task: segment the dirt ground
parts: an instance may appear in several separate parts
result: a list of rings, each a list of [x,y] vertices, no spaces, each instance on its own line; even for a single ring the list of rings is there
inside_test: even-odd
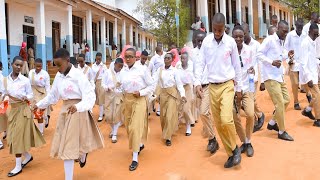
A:
[[[119,128],[118,143],[112,144],[108,136],[110,132],[110,127],[104,122],[98,124],[104,136],[105,148],[96,151],[88,155],[87,164],[85,168],[81,169],[78,164],[75,164],[74,177],[75,180],[97,180],[101,179],[116,180],[128,179],[161,180],[194,180],[217,179],[221,180],[238,179],[253,180],[257,179],[262,180],[320,180],[319,170],[320,150],[319,140],[320,138],[320,128],[312,127],[313,121],[302,116],[300,111],[293,110],[293,101],[292,99],[286,113],[286,122],[287,130],[294,138],[295,142],[287,142],[278,139],[276,131],[268,131],[265,124],[261,131],[255,133],[252,138],[252,142],[255,152],[254,157],[248,158],[243,153],[241,165],[237,167],[229,169],[222,168],[227,158],[225,151],[218,136],[220,147],[218,152],[212,156],[206,151],[207,139],[202,138],[201,134],[202,128],[202,124],[200,120],[194,128],[190,137],[185,137],[185,126],[182,125],[176,135],[173,139],[171,147],[167,147],[161,139],[161,132],[159,118],[153,113],[149,119],[150,125],[150,130],[149,139],[145,146],[145,150],[140,154],[139,161],[139,166],[137,170],[133,172],[128,171],[128,167],[131,162],[131,153],[128,148],[128,141],[124,127]],[[31,152],[35,160],[27,166],[19,176],[10,179],[20,179],[22,180],[30,178],[33,180],[43,179],[50,180],[64,179],[64,174],[63,161],[49,158],[50,145],[55,128],[55,120],[59,112],[61,102],[54,107],[49,128],[45,130],[45,138],[47,143],[42,147],[32,149]],[[14,156],[9,154],[7,145],[5,149],[0,151],[0,179],[7,179],[6,175],[15,165],[15,161]],[[267,92],[258,92],[258,100],[259,104],[266,116],[266,121],[270,120],[273,109],[273,105]],[[300,93],[301,107],[305,107],[307,104],[305,94]],[[97,119],[98,107],[95,107],[94,111],[95,119]],[[287,78],[289,92],[291,93],[290,80]],[[237,145],[241,145],[239,139]]]

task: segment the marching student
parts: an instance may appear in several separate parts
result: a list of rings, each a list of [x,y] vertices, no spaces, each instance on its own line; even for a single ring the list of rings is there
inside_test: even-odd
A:
[[[102,63],[102,54],[98,52],[96,55],[95,63],[92,66],[94,80],[95,86],[96,100],[95,104],[99,106],[99,115],[98,122],[100,122],[103,120],[104,114],[105,93],[105,91],[101,85],[101,81],[104,73],[108,70],[105,64]]]
[[[214,33],[207,36],[204,40],[200,49],[198,65],[196,66],[195,77],[196,79],[195,84],[198,96],[202,94],[201,80],[204,75],[203,71],[207,65],[208,72],[207,77],[210,85],[209,87],[211,111],[216,124],[217,130],[228,155],[228,159],[224,166],[226,169],[241,164],[241,153],[236,143],[236,131],[232,113],[233,109],[234,95],[236,94],[237,99],[236,100],[239,104],[241,100],[241,68],[236,44],[233,38],[224,33],[225,25],[225,16],[221,13],[216,13],[214,16],[212,25]],[[234,89],[236,83],[236,93]]]
[[[72,180],[73,178],[74,160],[79,159],[80,168],[82,168],[86,165],[88,153],[100,148],[104,147],[102,135],[89,110],[92,108],[95,102],[95,98],[94,89],[83,73],[72,65],[69,60],[70,56],[69,52],[65,49],[58,49],[54,56],[54,63],[58,66],[58,71],[53,82],[51,90],[44,99],[41,100],[33,107],[35,112],[38,109],[44,109],[62,99],[63,103],[57,121],[57,127],[52,140],[50,156],[54,158],[62,159],[64,161],[65,179],[68,180]]]
[[[50,77],[47,71],[43,70],[42,67],[42,59],[38,58],[35,61],[35,69],[30,70],[29,73],[29,78],[34,96],[34,98],[32,104],[35,104],[45,97],[49,92],[50,90]],[[35,119],[37,119],[38,123],[38,127],[42,135],[44,131],[44,126],[43,120],[47,118],[47,110],[44,111],[41,111],[35,112]]]
[[[141,65],[143,65],[147,67],[149,67],[149,62],[148,57],[149,55],[147,51],[143,51],[142,50],[141,57],[140,61],[139,61]]]
[[[312,12],[310,17],[310,21],[306,24],[303,26],[303,30],[302,30],[306,36],[307,35],[309,34],[309,29],[311,24],[313,23],[318,24],[319,20],[319,14],[316,12]]]
[[[118,128],[120,127],[122,118],[121,107],[123,99],[122,91],[120,89],[120,85],[119,80],[120,72],[123,67],[124,62],[122,58],[117,58],[115,61],[114,67],[113,69],[109,69],[103,76],[102,81],[102,86],[105,90],[106,91],[105,104],[105,108],[106,120],[108,124],[110,124],[112,131],[110,135],[112,139],[112,143],[116,143],[117,141],[117,136]]]
[[[94,80],[95,76],[94,78],[94,73],[91,67],[86,64],[85,63],[85,56],[84,54],[80,54],[77,59],[78,66],[76,67],[83,72],[83,73],[87,78],[92,85],[94,88],[95,86]]]
[[[253,147],[251,143],[251,136],[253,132],[254,122],[254,95],[255,89],[254,80],[255,68],[254,70],[255,63],[253,57],[252,48],[244,43],[244,32],[242,26],[235,26],[232,32],[232,35],[235,40],[236,41],[239,55],[239,59],[241,64],[242,74],[242,98],[240,106],[235,104],[233,112],[233,116],[237,133],[242,143],[244,143],[240,147],[241,153],[246,153],[247,157],[251,157],[254,155],[254,151]],[[245,113],[246,121],[246,128],[243,128],[241,121],[241,114],[242,106]]]
[[[133,172],[138,166],[138,155],[145,147],[143,143],[147,138],[148,132],[147,109],[147,96],[155,90],[154,80],[152,78],[149,71],[144,67],[138,64],[135,57],[136,52],[134,48],[129,48],[125,51],[125,55],[124,57],[127,65],[121,71],[120,76],[120,80],[121,88],[124,94],[123,105],[123,113],[125,121],[124,123],[126,128],[129,140],[129,149],[132,149],[133,153],[132,162],[128,169]]]
[[[155,77],[155,82],[159,84],[160,88],[160,119],[162,131],[162,137],[166,142],[166,146],[171,146],[172,142],[172,136],[178,127],[178,115],[179,111],[178,111],[180,103],[180,96],[182,103],[186,103],[185,91],[178,72],[176,68],[172,66],[173,54],[167,53],[164,58],[164,63],[165,63],[164,67],[159,68],[156,76]],[[190,132],[191,135],[191,129]]]
[[[289,30],[288,22],[281,20],[278,25],[278,31],[274,34],[267,37],[262,43],[258,50],[257,57],[262,63],[263,74],[265,87],[269,94],[275,107],[275,111],[272,118],[269,122],[267,128],[269,130],[274,130],[278,132],[278,138],[283,140],[290,141],[295,140],[286,132],[285,123],[285,111],[288,105],[289,105],[290,99],[286,85],[284,81],[284,72],[282,64],[283,60],[288,56],[290,57],[293,53],[293,51],[287,52],[284,47],[284,41]]]
[[[22,168],[23,168],[29,163],[33,160],[32,155],[28,152],[31,147],[39,147],[46,143],[40,132],[34,123],[32,117],[32,112],[28,104],[33,100],[33,94],[31,86],[29,79],[21,74],[21,71],[23,67],[24,61],[20,56],[16,56],[13,60],[12,65],[13,70],[7,77],[3,78],[1,89],[2,94],[9,96],[9,100],[11,107],[8,117],[8,123],[7,136],[8,146],[10,149],[10,154],[14,154],[16,158],[16,164],[14,169],[10,171],[7,175],[8,177],[12,177],[17,175],[22,172]],[[22,155],[26,158],[22,162]]]
[[[7,114],[7,108],[9,104],[9,100],[8,96],[7,96],[0,94],[0,127],[0,133],[3,133],[2,139],[6,139],[7,133],[6,134],[7,130],[8,117]],[[2,62],[0,62],[0,81],[1,85],[3,81],[2,68]],[[0,138],[0,150],[4,148],[3,142],[2,142]]]
[[[319,85],[319,71],[318,73],[319,60],[316,56],[316,49],[315,40],[318,38],[319,34],[319,28],[317,24],[313,23],[312,23],[309,28],[309,32],[307,37],[302,41],[301,48],[301,54],[305,55],[304,59],[305,60],[301,62],[301,76],[300,83],[306,87],[311,92],[312,96],[312,100],[308,106],[302,111],[302,115],[306,116],[313,120],[315,120],[313,125],[320,128],[320,93],[318,83]],[[312,109],[313,109],[315,113],[315,118],[312,114]]]

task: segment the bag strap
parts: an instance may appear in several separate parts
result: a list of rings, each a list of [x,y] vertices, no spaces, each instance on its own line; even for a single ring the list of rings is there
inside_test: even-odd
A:
[[[117,84],[117,80],[115,76],[115,74],[113,70],[111,70],[112,77],[114,85],[116,85]]]
[[[89,68],[89,66],[87,66],[83,73],[86,74]]]
[[[162,86],[163,87],[164,87],[164,83],[162,77],[162,73],[163,69],[161,67],[160,69],[160,82]]]
[[[96,75],[94,81],[95,82],[96,82],[98,78],[103,67],[104,66],[100,66],[99,70]]]
[[[3,80],[3,84],[6,92],[7,90],[7,77],[4,77]]]
[[[32,85],[35,85],[35,72],[32,72],[32,77],[31,82],[32,80]]]

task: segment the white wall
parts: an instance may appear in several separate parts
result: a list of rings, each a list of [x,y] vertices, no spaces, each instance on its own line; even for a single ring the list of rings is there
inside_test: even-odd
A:
[[[45,11],[45,19],[46,25],[45,23],[46,29],[46,37],[51,37],[52,39],[52,23],[53,21],[61,23],[60,24],[60,28],[61,32],[60,37],[61,39],[65,39],[67,34],[67,24],[68,16],[67,11],[60,10],[56,10],[54,11]],[[62,44],[65,42],[61,42]]]

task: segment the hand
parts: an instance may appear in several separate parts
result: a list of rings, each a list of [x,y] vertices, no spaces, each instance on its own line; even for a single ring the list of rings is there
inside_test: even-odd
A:
[[[38,106],[37,105],[33,105],[32,110],[33,108],[33,112],[36,112],[38,110]]]
[[[203,99],[203,93],[201,85],[197,85],[199,86],[196,86],[196,93],[198,98]]]
[[[260,91],[265,91],[265,85],[266,84],[262,83],[260,85]]]
[[[67,112],[72,114],[78,111],[77,110],[77,109],[75,105],[70,106],[67,110],[69,111]]]
[[[133,91],[133,96],[137,98],[140,97],[140,92],[139,91],[135,91],[134,93]]]
[[[313,81],[311,79],[308,83],[308,87],[311,88],[313,88]]]
[[[183,104],[184,102],[184,105],[187,101],[186,97],[182,97],[181,100]]]
[[[255,74],[255,71],[253,66],[252,66],[246,71],[250,74]]]
[[[291,60],[287,63],[290,65],[293,65],[294,64],[293,59],[289,59]]]
[[[241,107],[242,93],[243,92],[236,92],[236,99],[237,107],[241,108],[239,107]]]
[[[289,58],[292,58],[294,55],[294,50],[290,50],[288,53]]]
[[[278,68],[282,67],[281,66],[281,60],[274,60],[272,63],[272,65],[277,67]]]
[[[117,82],[115,87],[118,88],[121,86],[121,83]]]

